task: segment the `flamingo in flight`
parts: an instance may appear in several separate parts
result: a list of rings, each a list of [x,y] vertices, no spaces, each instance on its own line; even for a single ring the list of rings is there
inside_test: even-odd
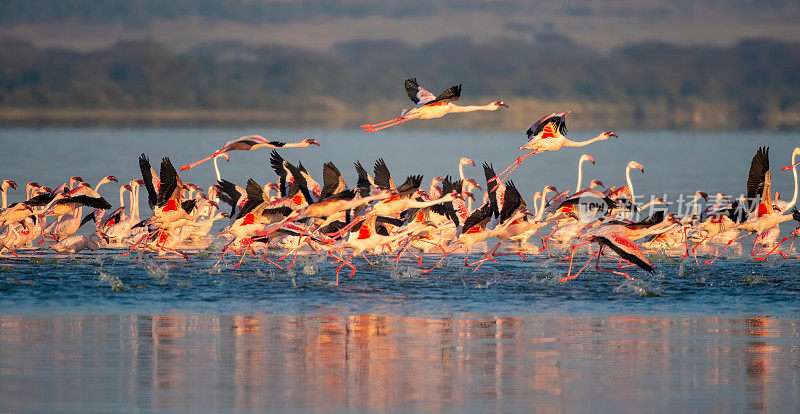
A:
[[[476,105],[460,106],[452,103],[460,98],[462,84],[453,86],[436,96],[420,86],[415,77],[405,80],[405,88],[408,95],[415,107],[403,111],[400,117],[374,124],[360,125],[364,132],[374,132],[415,119],[433,119],[442,117],[450,113],[458,113],[478,111],[495,111],[502,107],[509,107],[504,101],[497,101],[484,105]]]
[[[211,155],[191,164],[180,167],[180,171],[186,171],[214,158],[230,151],[239,150],[253,150],[261,148],[290,148],[297,147],[301,148],[313,145],[319,146],[319,142],[315,139],[307,139],[294,143],[286,143],[278,141],[270,141],[260,135],[249,135],[233,140],[229,141]]]
[[[612,137],[619,137],[612,131],[603,132],[594,138],[584,141],[573,141],[566,138],[567,131],[566,122],[566,116],[570,111],[559,113],[553,113],[544,117],[532,125],[526,132],[528,140],[525,145],[518,147],[522,150],[531,150],[531,152],[523,156],[518,157],[514,163],[513,163],[497,176],[492,179],[500,182],[508,178],[515,168],[519,165],[526,159],[538,153],[549,151],[555,151],[565,147],[580,147]]]

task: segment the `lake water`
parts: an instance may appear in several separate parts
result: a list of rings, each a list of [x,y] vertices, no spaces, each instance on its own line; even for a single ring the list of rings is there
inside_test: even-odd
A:
[[[300,256],[297,267],[287,272],[250,257],[238,270],[232,257],[215,266],[218,253],[204,251],[188,262],[172,259],[121,257],[117,250],[103,249],[94,253],[0,259],[0,412],[323,412],[488,412],[550,411],[554,412],[733,411],[795,411],[800,405],[800,267],[796,250],[789,261],[774,257],[761,264],[737,255],[698,270],[693,261],[653,256],[657,271],[653,276],[636,270],[632,281],[590,269],[570,283],[556,283],[568,270],[563,262],[543,256],[508,256],[473,273],[459,265],[461,255],[430,275],[420,275],[414,262],[377,258],[373,267],[358,259],[356,276],[333,287],[335,265],[321,256]],[[523,134],[413,130],[399,128],[369,135],[354,131],[178,129],[1,129],[0,142],[5,150],[0,177],[53,186],[76,174],[91,183],[110,173],[125,181],[138,177],[137,155],[145,151],[153,161],[169,155],[177,166],[203,157],[231,138],[254,133],[289,142],[315,136],[323,146],[282,152],[288,161],[300,160],[317,177],[323,161],[334,160],[351,185],[355,177],[351,162],[359,158],[366,167],[381,155],[397,177],[419,172],[427,176],[457,174],[457,161],[462,156],[493,162],[499,170],[518,156]],[[575,186],[577,160],[582,152],[595,156],[598,166],[584,166],[585,180],[600,179],[607,185],[624,186],[624,166],[632,159],[644,164],[646,173],[632,176],[636,193],[666,195],[672,200],[698,190],[739,195],[744,189],[750,159],[759,145],[771,146],[773,187],[790,199],[793,191],[791,173],[777,170],[790,162],[791,149],[800,145],[800,134],[630,132],[618,131],[621,138],[540,156],[524,163],[513,176],[526,198],[547,183],[567,190]],[[267,164],[269,151],[232,152],[230,162],[220,164],[224,176],[241,184],[250,176],[262,182],[275,178]],[[206,187],[214,180],[210,163],[181,175],[184,179]],[[117,189],[108,185],[102,193],[116,205]],[[480,179],[480,171],[466,166],[466,174]],[[19,191],[9,193],[11,202],[20,200]],[[596,135],[571,132],[574,139]]]

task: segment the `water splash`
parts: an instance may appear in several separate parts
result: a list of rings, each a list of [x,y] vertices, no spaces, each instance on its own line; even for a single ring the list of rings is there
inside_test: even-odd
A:
[[[415,266],[411,266],[407,264],[402,264],[395,262],[391,262],[390,266],[389,273],[390,278],[397,282],[402,281],[408,280],[419,279],[421,274],[420,269]]]
[[[100,269],[98,273],[100,282],[107,283],[109,284],[113,292],[121,292],[125,290],[124,286],[120,279],[116,276],[108,273],[101,269]]]
[[[650,284],[641,279],[625,279],[621,285],[617,286],[614,290],[615,293],[631,294],[640,297],[652,297],[661,296],[662,292],[662,288]]]
[[[143,266],[146,272],[150,277],[155,279],[159,279],[161,285],[166,285],[168,281],[169,277],[169,273],[170,267],[168,263],[161,263],[152,261],[150,262],[146,262]]]

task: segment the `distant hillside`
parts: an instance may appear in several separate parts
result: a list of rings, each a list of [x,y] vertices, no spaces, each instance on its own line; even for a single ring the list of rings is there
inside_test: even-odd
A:
[[[499,38],[528,41],[555,33],[591,48],[606,52],[632,41],[656,41],[682,45],[704,45],[729,46],[745,38],[767,38],[786,41],[800,40],[800,3],[795,0],[612,0],[600,2],[581,0],[542,1],[520,0],[168,0],[4,0],[0,2],[0,37],[22,38],[38,46],[56,46],[82,50],[105,48],[121,40],[146,38],[173,48],[185,49],[213,41],[237,41],[253,45],[269,43],[320,50],[329,50],[338,43],[367,39],[395,40],[416,46],[451,37],[465,37],[475,41],[488,41]]]
[[[477,42],[459,37],[415,46],[395,41],[362,41],[345,43],[328,52],[274,45],[251,46],[235,42],[208,43],[179,53],[158,43],[139,41],[121,42],[110,48],[91,52],[38,48],[23,40],[0,40],[0,122],[7,124],[38,122],[115,122],[132,119],[159,122],[240,122],[347,127],[391,117],[410,104],[403,89],[403,79],[415,75],[425,87],[437,92],[457,83],[464,83],[462,102],[477,103],[502,98],[512,106],[507,112],[448,117],[427,126],[481,127],[524,129],[535,118],[551,111],[574,109],[576,128],[667,128],[728,129],[745,128],[800,129],[800,44],[763,40],[744,40],[730,47],[680,47],[657,43],[641,43],[618,48],[605,55],[556,35],[533,41],[512,40]]]

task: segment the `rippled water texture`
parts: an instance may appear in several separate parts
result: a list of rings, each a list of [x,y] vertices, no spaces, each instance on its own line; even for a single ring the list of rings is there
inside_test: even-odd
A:
[[[70,315],[43,317],[0,315],[0,330],[3,386],[0,391],[3,410],[55,412],[206,411],[266,412],[281,411],[527,412],[534,410],[561,412],[634,412],[759,411],[791,412],[800,406],[798,324],[789,320],[760,317],[738,319],[622,316],[590,317],[535,315],[524,317],[477,317],[459,314],[436,318],[376,316],[339,316],[323,313],[304,315],[274,315],[222,316],[167,314],[159,316],[86,316]]]
[[[276,269],[259,258],[248,257],[237,270],[232,266],[238,258],[228,257],[217,266],[218,249],[193,253],[191,261],[132,255],[125,258],[111,248],[79,255],[27,254],[22,258],[0,258],[0,412],[257,412],[294,411],[486,412],[501,411],[605,412],[792,411],[800,407],[800,269],[796,245],[789,262],[774,256],[763,263],[750,260],[748,241],[743,255],[733,254],[699,270],[693,260],[651,255],[657,271],[653,276],[633,269],[633,281],[589,268],[575,281],[556,283],[567,271],[566,263],[543,255],[507,256],[474,272],[463,268],[464,255],[457,255],[430,275],[421,275],[410,258],[395,264],[386,258],[354,259],[358,273],[333,285],[335,265],[323,257],[302,254],[291,271]],[[463,156],[505,167],[517,155],[523,134],[419,131],[399,128],[370,136],[353,131],[173,130],[0,130],[0,142],[5,150],[0,177],[54,186],[76,174],[91,182],[111,173],[125,182],[138,176],[137,155],[145,151],[153,160],[169,155],[177,166],[207,155],[229,139],[254,132],[291,142],[309,136],[319,139],[321,148],[284,150],[286,160],[301,161],[318,177],[323,161],[334,160],[352,186],[355,176],[351,163],[359,158],[366,166],[382,155],[396,176],[424,173],[427,181],[435,175],[457,174],[457,160]],[[513,176],[527,200],[545,184],[574,189],[578,159],[583,152],[594,155],[599,165],[584,167],[584,180],[600,179],[607,185],[624,186],[624,166],[632,159],[644,164],[646,173],[632,176],[636,192],[675,198],[698,190],[739,195],[744,189],[750,159],[758,145],[771,145],[773,185],[788,201],[792,194],[791,173],[778,171],[800,140],[798,133],[645,133],[618,131],[622,138],[530,159]],[[242,184],[249,176],[263,182],[274,178],[267,164],[268,151],[236,152],[221,168],[225,177]],[[211,164],[181,174],[185,180],[207,187],[214,180]],[[102,193],[116,205],[117,189],[107,185]],[[480,170],[466,167],[467,175],[480,178]],[[8,193],[11,201],[19,201],[21,191]],[[573,131],[574,138],[595,136]]]

